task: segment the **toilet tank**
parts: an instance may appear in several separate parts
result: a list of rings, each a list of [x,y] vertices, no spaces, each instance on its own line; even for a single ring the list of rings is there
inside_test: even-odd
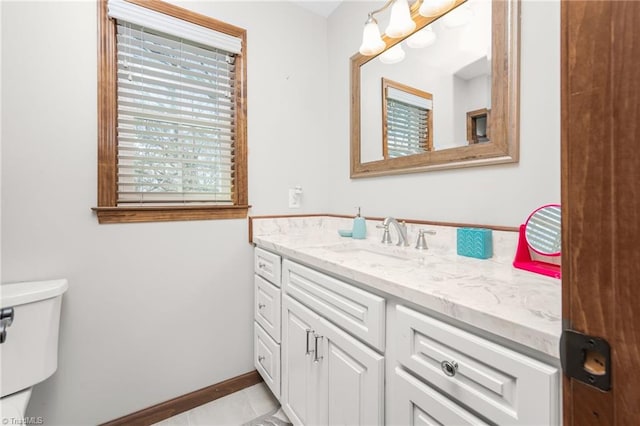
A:
[[[6,341],[0,345],[0,388],[2,397],[33,386],[51,376],[57,369],[59,323],[62,295],[68,287],[67,279],[58,280],[23,282],[0,285],[0,304],[2,309],[13,308],[14,312],[12,324],[6,328]]]

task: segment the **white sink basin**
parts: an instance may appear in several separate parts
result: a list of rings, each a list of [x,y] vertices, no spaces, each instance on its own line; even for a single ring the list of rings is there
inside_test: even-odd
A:
[[[389,261],[398,262],[398,261],[423,262],[427,253],[426,251],[417,250],[412,247],[400,247],[393,245],[376,245],[365,242],[350,241],[350,242],[324,246],[322,248],[335,253],[343,254],[352,258],[367,261],[384,263]]]

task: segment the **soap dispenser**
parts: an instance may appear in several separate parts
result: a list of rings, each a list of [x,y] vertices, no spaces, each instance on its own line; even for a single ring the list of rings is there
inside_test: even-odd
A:
[[[357,239],[366,239],[366,223],[365,218],[361,216],[360,211],[360,207],[358,207],[358,213],[353,222],[352,238]]]

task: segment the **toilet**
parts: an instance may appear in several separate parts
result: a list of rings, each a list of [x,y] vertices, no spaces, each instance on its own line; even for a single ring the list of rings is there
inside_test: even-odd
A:
[[[62,296],[69,286],[66,279],[44,281],[22,282],[0,285],[0,334],[4,334],[0,348],[0,413],[3,424],[19,424],[24,417],[33,386],[51,376],[57,368],[59,322]]]

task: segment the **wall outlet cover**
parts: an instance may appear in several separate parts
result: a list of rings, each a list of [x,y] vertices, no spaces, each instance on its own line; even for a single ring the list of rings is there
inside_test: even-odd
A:
[[[301,200],[300,202],[301,197],[299,192],[298,190],[294,188],[290,188],[289,191],[289,203],[288,201],[289,208],[300,208],[301,206]]]

